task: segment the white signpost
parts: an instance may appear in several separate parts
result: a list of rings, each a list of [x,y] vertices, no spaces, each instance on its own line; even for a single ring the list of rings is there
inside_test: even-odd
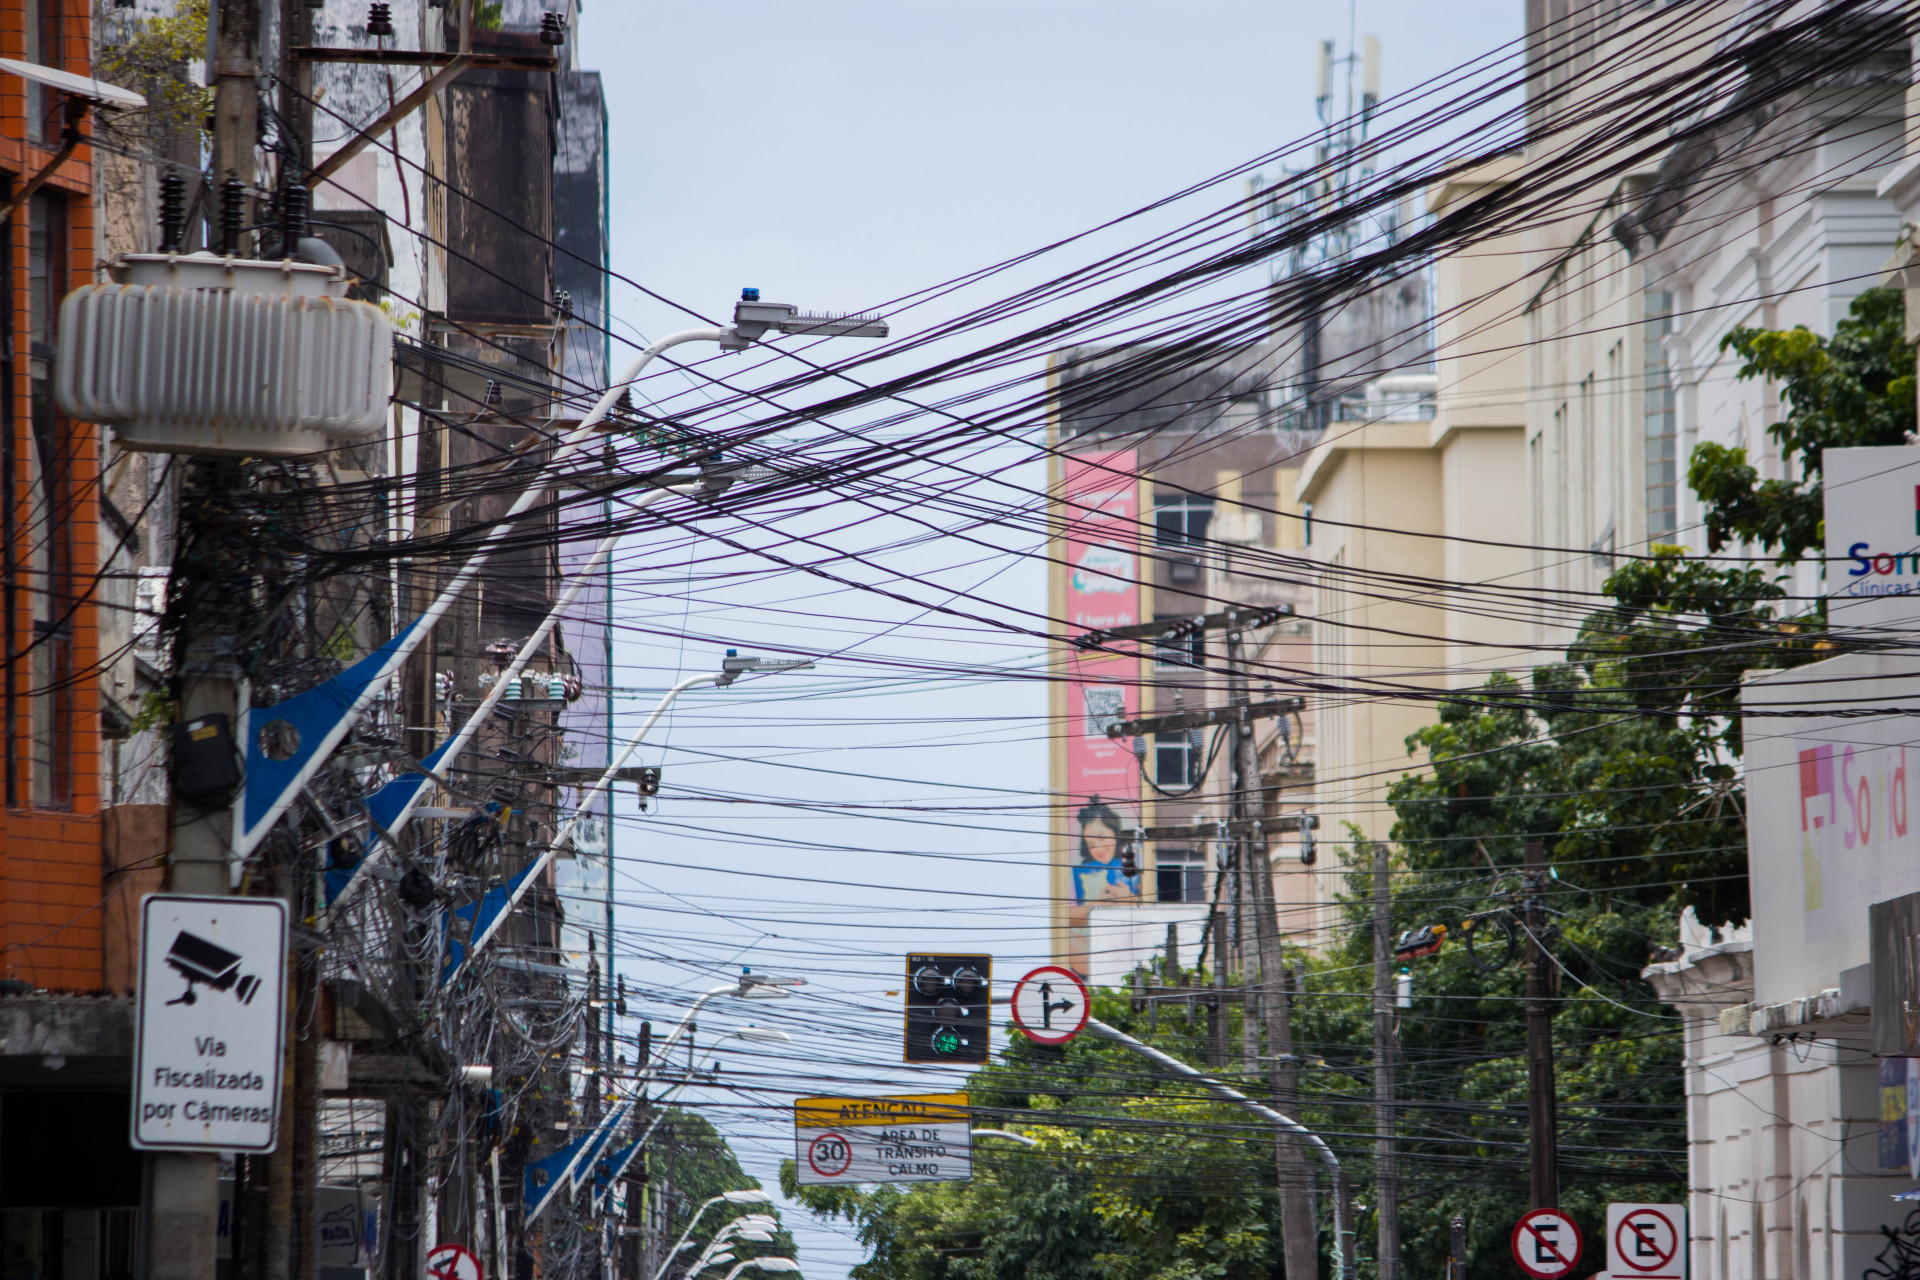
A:
[[[1580,1259],[1583,1243],[1579,1227],[1565,1212],[1557,1209],[1535,1209],[1523,1215],[1514,1228],[1511,1241],[1512,1254],[1521,1269],[1536,1280],[1559,1280],[1572,1272]]]
[[[819,1185],[970,1180],[971,1176],[971,1135],[967,1093],[859,1098],[814,1097],[795,1100],[795,1139],[798,1180],[801,1185]]]
[[[1614,1280],[1687,1280],[1686,1215],[1683,1205],[1615,1203],[1608,1206],[1607,1231],[1608,1274]]]
[[[1012,1015],[1017,1026],[1030,1040],[1046,1045],[1066,1044],[1083,1028],[1090,1014],[1089,991],[1076,973],[1061,966],[1046,965],[1029,972],[1016,984],[1011,999]]]
[[[282,1064],[287,933],[285,904],[277,899],[151,895],[143,903],[131,1145],[151,1150],[271,1152],[277,1139]]]

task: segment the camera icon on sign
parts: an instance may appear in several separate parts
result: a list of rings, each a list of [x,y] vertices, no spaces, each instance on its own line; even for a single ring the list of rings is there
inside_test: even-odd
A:
[[[182,930],[175,938],[166,957],[166,963],[187,980],[185,993],[166,1004],[193,1004],[197,1002],[196,984],[203,984],[215,991],[231,991],[242,1005],[250,1004],[260,985],[259,977],[239,972],[243,961],[241,956],[186,930]]]

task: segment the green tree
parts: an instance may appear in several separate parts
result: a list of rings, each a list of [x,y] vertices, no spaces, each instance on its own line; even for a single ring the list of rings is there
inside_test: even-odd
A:
[[[1801,326],[1786,331],[1737,327],[1720,344],[1743,359],[1738,377],[1777,380],[1787,415],[1767,428],[1785,457],[1798,460],[1800,479],[1761,479],[1743,449],[1706,442],[1696,446],[1689,463],[1688,482],[1704,503],[1711,551],[1729,536],[1777,553],[1783,561],[1793,561],[1823,545],[1821,459],[1825,448],[1904,444],[1916,428],[1915,352],[1905,336],[1904,295],[1900,290],[1878,286],[1859,294],[1829,340]]]

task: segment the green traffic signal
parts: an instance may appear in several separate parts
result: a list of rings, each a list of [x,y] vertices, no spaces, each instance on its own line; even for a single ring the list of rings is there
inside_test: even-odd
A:
[[[923,953],[906,956],[905,1027],[904,1060],[909,1062],[980,1063],[988,1062],[991,1040],[991,956],[982,954]]]

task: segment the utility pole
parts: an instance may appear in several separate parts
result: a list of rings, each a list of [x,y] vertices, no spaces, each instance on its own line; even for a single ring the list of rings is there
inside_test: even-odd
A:
[[[1260,889],[1265,878],[1259,872],[1266,863],[1265,843],[1258,834],[1257,820],[1264,816],[1256,746],[1244,660],[1243,631],[1231,624],[1226,634],[1227,646],[1229,707],[1237,713],[1233,721],[1234,749],[1229,811],[1231,818],[1249,824],[1248,833],[1235,841],[1243,985],[1243,1049],[1245,1070],[1257,1072],[1259,1057],[1259,1026],[1263,984],[1269,980],[1272,971]],[[1248,952],[1257,951],[1259,963],[1257,976]]]
[[[1524,844],[1525,901],[1522,919],[1528,936],[1528,962],[1526,982],[1530,1145],[1530,1189],[1533,1208],[1558,1208],[1556,1087],[1553,1057],[1550,957],[1545,944],[1545,896],[1547,880],[1544,842],[1531,840]]]
[[[1303,1148],[1297,1138],[1283,1137],[1276,1142],[1275,1161],[1286,1269],[1289,1276],[1317,1275],[1317,1226],[1313,1203],[1313,1193]],[[1272,971],[1277,974],[1279,990],[1267,1001],[1269,1048],[1272,1059],[1272,1081],[1278,1112],[1298,1121],[1299,1061],[1293,1050],[1291,1019],[1294,979],[1293,969],[1276,964]],[[1271,865],[1266,868],[1269,904],[1273,901]]]
[[[230,579],[217,572],[176,577],[174,589],[189,594],[181,613],[187,629],[176,647],[175,736],[179,742],[211,740],[188,735],[210,733],[235,756],[233,788],[238,786],[236,729],[240,672],[232,649],[243,628],[232,614],[247,603]],[[148,1209],[144,1271],[145,1280],[214,1280],[219,1208],[217,1155],[156,1151],[147,1157]],[[254,150],[257,140],[259,0],[228,0],[221,6],[213,80],[215,97],[214,162],[215,177],[234,177],[251,186],[255,177]],[[167,860],[169,892],[223,897],[230,891],[231,792],[181,795],[177,751],[173,819]],[[181,495],[183,524],[209,509],[223,508],[218,491],[231,481],[227,463],[195,461]],[[270,1218],[265,1230],[270,1263],[272,1242],[283,1230]],[[283,1130],[292,1118],[283,1110]]]
[[[223,0],[217,7],[219,28],[216,38],[216,65],[214,69],[214,129],[212,163],[215,183],[238,178],[251,192],[256,182],[255,148],[259,140],[258,79],[260,72],[260,0]]]
[[[1265,1018],[1272,1081],[1279,1113],[1297,1121],[1298,1063],[1292,1048],[1290,973],[1282,964],[1275,884],[1263,827],[1266,806],[1260,778],[1242,630],[1235,626],[1227,632],[1230,707],[1236,711],[1233,796],[1233,815],[1244,834],[1239,837],[1242,873],[1249,892],[1242,894],[1251,909],[1252,930],[1258,950],[1258,982],[1246,984],[1243,1011],[1249,1069],[1258,1070],[1256,1007]],[[1275,1155],[1276,1179],[1281,1201],[1283,1247],[1288,1275],[1312,1277],[1317,1274],[1317,1230],[1305,1154],[1297,1138],[1276,1132]]]
[[[1376,1183],[1375,1188],[1379,1280],[1398,1280],[1400,1241],[1398,1214],[1399,1186],[1395,1132],[1395,1051],[1389,851],[1384,841],[1373,844],[1373,894]]]
[[[1228,1056],[1228,1031],[1229,1003],[1224,997],[1227,984],[1228,940],[1224,914],[1216,910],[1212,916],[1212,928],[1215,956],[1212,978],[1214,997],[1209,1019],[1208,1066],[1214,1068],[1225,1067]]]

